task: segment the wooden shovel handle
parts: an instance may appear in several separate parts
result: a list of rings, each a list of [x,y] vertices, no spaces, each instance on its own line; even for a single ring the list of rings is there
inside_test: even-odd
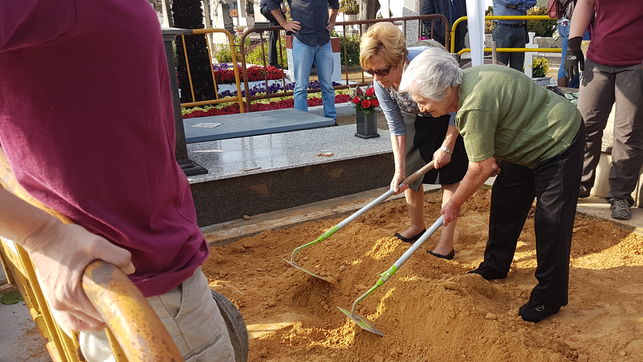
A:
[[[407,177],[402,181],[402,183],[407,185],[412,183],[422,176],[427,172],[434,168],[434,161],[431,161],[424,166]]]
[[[96,260],[88,265],[85,270],[82,281],[83,290],[100,314],[117,341],[128,361],[183,361],[182,356],[171,337],[147,300],[140,291],[118,267],[100,260]]]

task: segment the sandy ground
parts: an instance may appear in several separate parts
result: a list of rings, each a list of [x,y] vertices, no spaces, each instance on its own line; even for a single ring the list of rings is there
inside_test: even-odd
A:
[[[295,269],[283,261],[295,247],[314,239],[346,216],[302,223],[292,227],[261,233],[224,246],[213,247],[211,257],[203,267],[212,287],[224,293],[237,304],[245,318],[251,338],[250,360],[289,361],[380,361],[389,360],[412,361],[460,360],[505,361],[643,361],[643,236],[608,221],[581,216],[576,221],[572,250],[569,304],[556,315],[538,324],[523,322],[516,311],[527,299],[536,281],[533,275],[536,266],[532,216],[528,221],[521,237],[509,276],[505,280],[489,282],[476,275],[465,274],[480,263],[486,241],[489,191],[481,190],[465,207],[459,223],[456,257],[452,262],[429,256],[425,251],[435,245],[438,235],[434,234],[391,279],[360,304],[359,312],[385,333],[384,338],[362,330],[337,310],[336,305],[349,309],[353,301],[375,283],[379,277],[408,247],[391,236],[406,224],[405,205],[401,199],[384,203],[352,223],[323,243],[308,248],[298,255],[297,261],[308,269],[337,279],[337,284],[329,284]],[[439,192],[427,193],[425,204],[427,224],[439,217]]]

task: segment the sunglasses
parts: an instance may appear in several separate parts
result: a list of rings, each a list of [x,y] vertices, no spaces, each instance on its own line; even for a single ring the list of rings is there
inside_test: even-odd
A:
[[[381,76],[386,76],[389,74],[393,67],[393,65],[390,65],[385,68],[376,70],[366,70],[364,71],[372,76],[376,75]]]

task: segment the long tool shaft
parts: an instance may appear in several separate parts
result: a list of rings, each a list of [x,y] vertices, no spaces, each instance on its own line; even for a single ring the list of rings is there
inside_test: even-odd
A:
[[[297,253],[303,249],[323,241],[330,237],[335,233],[343,228],[348,224],[368,211],[372,208],[390,197],[394,192],[393,190],[389,190],[359,210],[328,230],[322,234],[315,240],[300,246],[294,249],[291,256],[291,261],[294,262],[295,256]]]
[[[351,311],[351,314],[355,314],[357,306],[361,301],[381,286],[396,273],[399,268],[404,264],[417,249],[421,247],[424,242],[443,224],[443,216],[440,216],[428,230],[415,242],[412,245],[389,269],[381,274],[379,279],[376,284],[354,301]]]
[[[345,226],[377,205],[389,198],[394,192],[392,189],[387,191],[336,225],[327,230],[316,239],[308,243],[302,245],[294,249],[291,255],[290,263],[295,263],[295,256],[303,249],[321,242],[327,239],[338,231],[345,227]],[[403,180],[400,186],[405,184],[408,185],[416,180],[434,167],[433,160]]]

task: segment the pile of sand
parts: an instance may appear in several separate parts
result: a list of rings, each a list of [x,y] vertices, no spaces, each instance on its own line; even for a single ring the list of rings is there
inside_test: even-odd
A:
[[[572,249],[569,305],[556,315],[538,324],[525,322],[517,316],[517,308],[527,300],[536,281],[533,275],[536,266],[532,214],[520,239],[511,272],[505,280],[488,282],[477,275],[465,274],[481,262],[487,234],[489,191],[482,190],[466,205],[459,223],[456,257],[452,262],[436,258],[424,252],[434,246],[438,236],[437,231],[387,283],[360,303],[359,312],[385,333],[384,338],[362,330],[335,307],[350,308],[354,300],[374,284],[380,276],[409,247],[391,236],[407,224],[405,201],[400,199],[382,204],[322,243],[306,249],[299,254],[297,262],[314,272],[334,277],[338,283],[330,284],[295,269],[284,262],[294,248],[314,239],[346,216],[299,224],[288,228],[262,233],[222,247],[212,247],[212,255],[203,267],[211,285],[234,301],[244,315],[251,338],[250,360],[299,361],[395,360],[414,361],[450,360],[571,360],[588,361],[598,360],[643,361],[643,236],[610,222],[582,216],[577,216]],[[428,193],[425,206],[427,225],[439,217],[439,193]]]

